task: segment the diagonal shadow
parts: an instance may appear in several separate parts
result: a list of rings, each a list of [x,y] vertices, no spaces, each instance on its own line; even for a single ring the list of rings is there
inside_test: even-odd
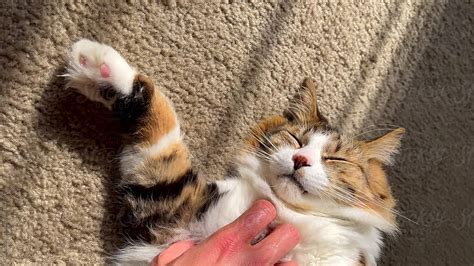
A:
[[[406,61],[398,57],[398,64],[393,64],[390,73],[380,85],[380,89],[391,89],[389,96],[379,93],[372,103],[384,103],[385,107],[372,111],[365,118],[363,124],[389,123],[406,127],[409,131],[404,139],[401,153],[397,158],[397,167],[389,171],[392,187],[402,213],[414,220],[417,224],[399,218],[401,233],[397,238],[389,238],[381,260],[382,265],[419,265],[438,264],[465,265],[474,263],[474,243],[470,236],[474,235],[474,200],[471,196],[474,186],[471,170],[474,160],[474,119],[473,112],[474,92],[474,53],[472,49],[474,38],[472,23],[473,6],[467,2],[452,1],[421,6],[418,14],[407,27],[406,33],[396,54],[405,54]],[[414,37],[413,31],[418,31],[418,36]]]
[[[402,2],[393,3],[388,8],[390,13],[384,23],[380,28],[376,35],[380,37],[375,42],[370,50],[371,52],[361,60],[361,70],[358,78],[354,80],[352,85],[348,92],[348,96],[344,101],[346,103],[339,114],[340,116],[337,121],[332,121],[333,126],[346,130],[357,130],[349,126],[354,107],[354,103],[357,103],[360,96],[360,91],[364,91],[364,89],[368,80],[375,75],[375,67],[376,63],[379,59],[381,53],[384,49],[388,42],[389,35],[388,33],[393,31],[397,26],[397,24],[402,15],[402,9],[405,4],[406,6],[406,1]]]
[[[257,83],[263,71],[262,67],[265,61],[269,59],[278,43],[278,38],[288,25],[286,21],[294,15],[292,8],[296,3],[284,1],[280,1],[277,7],[270,16],[271,20],[267,22],[265,27],[261,31],[261,35],[259,43],[255,46],[251,53],[247,67],[240,76],[240,86],[232,90],[234,102],[228,106],[219,119],[219,124],[229,126],[218,126],[214,132],[215,136],[225,136],[229,132],[239,132],[240,130],[238,119],[241,118],[241,111],[245,105],[245,98],[240,96],[251,90],[259,89],[251,86]],[[341,127],[349,118],[353,104],[359,96],[360,87],[363,87],[367,79],[373,74],[369,68],[377,58],[387,41],[388,35],[384,33],[389,31],[396,26],[396,21],[401,15],[402,10],[400,5],[394,5],[390,7],[391,13],[391,19],[387,19],[379,30],[381,38],[374,43],[372,51],[361,61],[362,69],[358,77],[353,83],[347,97],[347,103],[342,109],[340,121],[332,121],[332,124]],[[224,141],[221,137],[217,138],[212,138],[208,145],[215,147]],[[209,168],[210,164],[206,164],[204,168]],[[220,123],[225,121],[234,121],[227,123]]]
[[[232,104],[227,107],[218,120],[218,124],[227,126],[218,126],[214,132],[215,136],[227,136],[226,132],[239,132],[237,125],[238,125],[237,121],[240,117],[240,110],[244,108],[245,103],[239,95],[242,95],[246,93],[251,85],[256,83],[263,71],[261,67],[267,59],[271,56],[274,49],[277,46],[279,33],[283,31],[287,20],[294,14],[291,7],[295,4],[290,1],[279,1],[270,16],[270,20],[261,31],[261,36],[259,41],[254,47],[249,56],[250,60],[246,65],[248,66],[240,75],[240,85],[232,90]],[[211,138],[209,145],[213,147],[219,146],[222,141],[222,138]],[[210,167],[207,163],[204,168],[208,168]],[[222,122],[227,121],[226,124]]]

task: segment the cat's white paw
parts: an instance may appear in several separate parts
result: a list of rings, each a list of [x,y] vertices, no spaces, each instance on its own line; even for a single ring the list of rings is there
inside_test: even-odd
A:
[[[96,101],[101,102],[110,108],[113,101],[113,97],[107,96],[107,91],[112,90],[123,95],[127,95],[131,93],[136,72],[117,51],[108,45],[102,44],[85,39],[83,39],[73,44],[70,56],[70,60],[67,74],[65,74],[68,80],[67,86],[78,89],[83,94],[90,99]]]

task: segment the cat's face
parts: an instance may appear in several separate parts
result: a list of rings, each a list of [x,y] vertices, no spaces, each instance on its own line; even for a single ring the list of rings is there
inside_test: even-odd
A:
[[[292,106],[291,110],[285,117],[281,116],[274,117],[261,122],[254,130],[253,136],[248,141],[254,148],[254,154],[259,159],[263,175],[276,195],[290,206],[302,210],[311,210],[324,202],[368,212],[384,218],[387,222],[395,224],[393,209],[395,205],[383,168],[384,164],[390,163],[392,155],[397,151],[404,129],[397,129],[376,140],[370,141],[360,141],[343,136],[327,126],[325,119],[318,113],[313,85],[309,83],[297,106]]]

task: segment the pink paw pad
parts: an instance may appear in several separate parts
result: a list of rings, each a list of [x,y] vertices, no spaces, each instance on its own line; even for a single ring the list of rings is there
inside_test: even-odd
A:
[[[100,73],[103,78],[107,78],[110,77],[110,68],[104,63],[100,65]]]
[[[86,67],[86,58],[85,57],[81,55],[79,59],[79,62],[81,66]]]

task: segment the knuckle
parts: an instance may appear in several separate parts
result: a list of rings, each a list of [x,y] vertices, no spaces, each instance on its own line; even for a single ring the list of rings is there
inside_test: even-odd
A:
[[[222,255],[227,255],[225,256],[231,255],[236,253],[240,250],[242,245],[240,243],[237,236],[233,232],[229,231],[224,231],[217,234],[215,240],[215,246]]]

